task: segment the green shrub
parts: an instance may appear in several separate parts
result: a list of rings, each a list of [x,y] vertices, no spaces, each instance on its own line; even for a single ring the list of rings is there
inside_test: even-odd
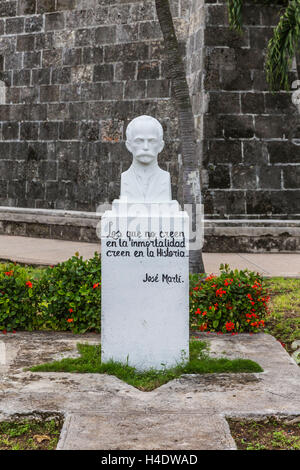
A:
[[[28,329],[30,326],[37,307],[37,299],[36,295],[37,285],[36,271],[32,269],[27,269],[12,263],[0,265],[0,331],[13,331],[16,329]]]
[[[46,269],[39,285],[39,295],[40,299],[37,314],[35,318],[35,329],[69,330],[75,333],[81,333],[91,330],[98,332],[100,331],[101,299],[101,266],[99,254],[95,253],[94,257],[86,261],[81,257],[75,255],[67,261]]]
[[[228,265],[220,265],[220,276],[211,275],[202,280],[198,275],[191,275],[190,282],[190,324],[192,329],[196,329],[202,331],[206,331],[226,333],[257,332],[262,330],[265,325],[265,319],[268,312],[267,304],[269,300],[268,292],[263,283],[263,280],[260,274],[245,270],[239,271],[237,270],[231,271]]]
[[[0,265],[0,331],[29,330],[50,330],[71,331],[75,333],[82,333],[90,330],[100,333],[101,303],[101,264],[99,254],[95,253],[94,257],[86,261],[77,255],[56,266],[43,269],[25,268],[12,263]],[[265,318],[268,311],[267,305],[269,298],[267,290],[264,286],[262,277],[258,274],[248,271],[231,271],[227,265],[220,265],[221,272],[219,276],[208,276],[205,280],[198,275],[190,275],[190,328],[202,331],[212,331],[225,333],[252,332],[261,331],[264,327]]]
[[[44,269],[37,269],[19,266],[12,263],[0,265],[0,331],[9,332],[16,330],[52,330],[71,331],[75,333],[81,333],[91,330],[100,332],[101,300],[101,267],[99,255],[95,253],[94,257],[86,261],[79,256],[74,256],[68,260],[55,266]]]

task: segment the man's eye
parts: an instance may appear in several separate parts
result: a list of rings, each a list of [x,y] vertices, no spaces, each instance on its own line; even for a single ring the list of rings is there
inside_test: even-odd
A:
[[[142,143],[142,139],[135,139],[135,142],[138,143]]]

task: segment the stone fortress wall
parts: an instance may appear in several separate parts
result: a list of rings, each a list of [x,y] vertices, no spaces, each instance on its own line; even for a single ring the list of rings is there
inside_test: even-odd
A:
[[[124,145],[126,124],[134,117],[141,114],[150,114],[160,119],[164,127],[166,146],[159,159],[162,168],[171,172],[173,197],[177,198],[180,157],[180,145],[177,116],[160,28],[156,16],[154,1],[122,0],[7,0],[0,3],[0,207],[94,212],[98,205],[118,198],[120,189],[120,174],[130,166],[131,158]],[[171,0],[172,12],[185,63],[197,128],[198,153],[206,217],[213,219],[298,219],[300,214],[300,147],[296,142],[299,116],[288,92],[271,94],[268,90],[263,69],[265,47],[278,18],[279,7],[245,5],[243,10],[244,34],[240,36],[229,30],[226,3],[220,0]],[[298,79],[296,67],[291,73],[291,81]]]
[[[2,78],[6,86],[6,101],[0,107],[0,117],[2,133],[1,148],[1,175],[0,204],[5,206],[86,211],[94,211],[99,203],[110,202],[119,196],[121,172],[128,168],[131,158],[124,145],[125,127],[132,118],[141,114],[152,114],[163,121],[167,146],[161,157],[161,166],[173,173],[173,190],[177,180],[178,145],[176,109],[171,98],[171,85],[166,76],[167,72],[159,26],[155,19],[155,4],[149,1],[55,0],[14,0],[0,3],[2,18],[0,24],[2,60]],[[179,18],[179,2],[173,2],[174,15],[184,27],[185,20]],[[182,16],[187,16],[188,12],[183,10]]]
[[[205,199],[207,213],[222,217],[229,213],[232,217],[251,218],[280,218],[293,219],[300,215],[300,140],[296,146],[296,137],[300,138],[300,117],[296,107],[292,102],[291,92],[269,93],[266,81],[264,66],[266,48],[274,27],[278,22],[280,8],[253,4],[246,5],[243,10],[244,35],[233,34],[229,29],[226,4],[205,4],[204,61],[203,89],[206,95],[207,106],[204,110],[203,139],[203,166],[207,174],[206,183],[208,188]],[[290,84],[298,78],[296,64],[290,74]]]

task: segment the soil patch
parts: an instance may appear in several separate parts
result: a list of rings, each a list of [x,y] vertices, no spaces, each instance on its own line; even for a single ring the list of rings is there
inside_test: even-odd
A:
[[[296,418],[287,420],[283,420],[275,417],[265,418],[262,420],[242,420],[228,419],[231,434],[236,443],[238,450],[300,450],[300,416]]]
[[[55,417],[43,419],[42,417],[26,418],[19,417],[12,420],[0,422],[0,450],[55,450],[58,442],[63,422],[60,417]]]

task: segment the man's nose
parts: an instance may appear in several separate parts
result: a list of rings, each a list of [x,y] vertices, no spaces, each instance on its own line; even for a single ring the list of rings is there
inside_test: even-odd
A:
[[[146,150],[149,148],[148,141],[149,140],[145,139],[143,145],[143,149]]]

